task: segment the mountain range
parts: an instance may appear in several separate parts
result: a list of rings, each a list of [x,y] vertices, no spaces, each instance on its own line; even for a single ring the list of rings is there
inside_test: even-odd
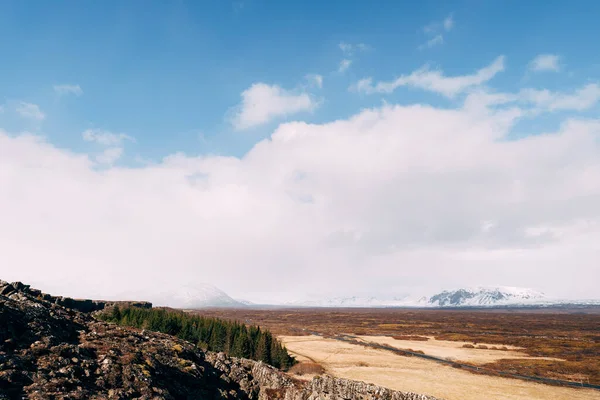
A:
[[[600,300],[565,300],[550,298],[543,293],[529,288],[509,287],[503,286],[489,287],[460,288],[449,290],[445,290],[429,295],[411,295],[392,297],[360,296],[337,297],[282,303],[264,304],[258,305],[248,301],[234,299],[221,290],[206,283],[192,286],[184,286],[175,290],[163,293],[157,298],[153,299],[153,304],[186,309],[217,307],[224,308],[240,308],[258,306],[293,307],[370,308],[395,307],[439,308],[450,307],[469,307],[544,306],[572,304],[587,305],[600,305]]]
[[[568,304],[587,305],[600,305],[600,300],[569,300],[550,298],[538,291],[528,288],[497,286],[499,287],[485,287],[461,288],[443,291],[429,295],[413,295],[383,298],[374,296],[368,297],[353,296],[349,297],[338,297],[326,299],[287,303],[286,306],[311,307],[362,307],[366,308],[389,307],[443,308],[454,307],[518,307],[564,305]]]

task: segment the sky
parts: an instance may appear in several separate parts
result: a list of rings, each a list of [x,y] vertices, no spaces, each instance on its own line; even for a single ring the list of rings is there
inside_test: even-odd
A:
[[[135,295],[150,300],[158,293],[176,291],[183,285],[213,284],[236,298],[269,303],[352,295],[390,296],[472,286],[526,286],[560,298],[600,298],[600,48],[599,3],[595,1],[498,2],[462,1],[383,2],[353,1],[147,1],[59,2],[6,0],[0,7],[0,280],[23,281],[50,293],[79,297],[114,298]]]

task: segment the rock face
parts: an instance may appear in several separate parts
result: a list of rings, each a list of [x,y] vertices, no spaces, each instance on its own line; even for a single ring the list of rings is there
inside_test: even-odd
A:
[[[8,283],[0,280],[0,295],[8,296],[12,293],[19,291],[24,292],[36,298],[60,305],[72,309],[87,313],[88,312],[98,311],[111,306],[118,305],[125,307],[128,306],[132,306],[144,308],[152,308],[152,303],[148,302],[130,301],[111,301],[80,299],[74,299],[67,297],[57,296],[53,296],[43,293],[39,290],[30,288],[31,287],[20,282]]]
[[[0,399],[240,399],[331,400],[336,399],[435,400],[431,397],[394,391],[368,384],[325,376],[317,377],[309,382],[296,381],[284,373],[260,362],[231,358],[222,353],[204,353],[190,343],[168,335],[130,328],[121,327],[94,319],[92,315],[80,311],[80,302],[62,304],[55,299],[20,283],[9,284],[0,280]]]
[[[207,360],[218,369],[226,374],[229,378],[239,381],[240,377],[251,375],[260,387],[259,399],[308,400],[336,400],[340,399],[365,400],[437,400],[433,397],[412,393],[395,391],[367,383],[336,378],[326,375],[316,377],[308,382],[295,380],[275,369],[262,363],[249,360],[228,359],[223,353],[207,353]]]

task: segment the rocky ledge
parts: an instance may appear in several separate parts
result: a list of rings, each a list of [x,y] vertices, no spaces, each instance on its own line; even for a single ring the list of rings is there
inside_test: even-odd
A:
[[[365,383],[335,378],[326,375],[317,377],[308,382],[296,380],[282,372],[262,363],[244,359],[231,358],[222,353],[203,352],[190,343],[171,336],[148,331],[122,327],[96,320],[92,315],[82,312],[77,304],[73,307],[56,301],[57,297],[49,296],[20,283],[8,284],[0,280],[0,399],[240,399],[331,400],[335,399],[382,400],[436,400],[428,396],[394,391]]]
[[[101,300],[75,299],[68,297],[58,296],[54,296],[44,293],[39,290],[30,288],[31,287],[20,282],[9,283],[0,280],[0,295],[8,296],[12,293],[19,292],[23,292],[40,299],[83,312],[90,312],[102,310],[102,309],[116,305],[125,306],[132,306],[144,308],[152,308],[152,303],[141,301],[107,301]]]

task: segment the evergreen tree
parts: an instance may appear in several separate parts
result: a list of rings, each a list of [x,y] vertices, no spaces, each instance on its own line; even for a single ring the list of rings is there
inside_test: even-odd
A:
[[[279,368],[286,369],[293,365],[295,361],[277,339],[275,339],[269,331],[263,331],[257,326],[247,326],[238,322],[233,322],[191,315],[180,311],[168,311],[164,309],[144,309],[133,307],[119,308],[115,307],[110,310],[99,314],[99,318],[114,323],[157,331],[173,335],[196,344],[200,348],[213,351],[224,351],[233,356],[259,360]]]
[[[255,359],[266,363],[271,365],[271,355],[270,351],[271,347],[270,335],[263,334],[259,336],[259,337],[256,349],[256,354]]]

